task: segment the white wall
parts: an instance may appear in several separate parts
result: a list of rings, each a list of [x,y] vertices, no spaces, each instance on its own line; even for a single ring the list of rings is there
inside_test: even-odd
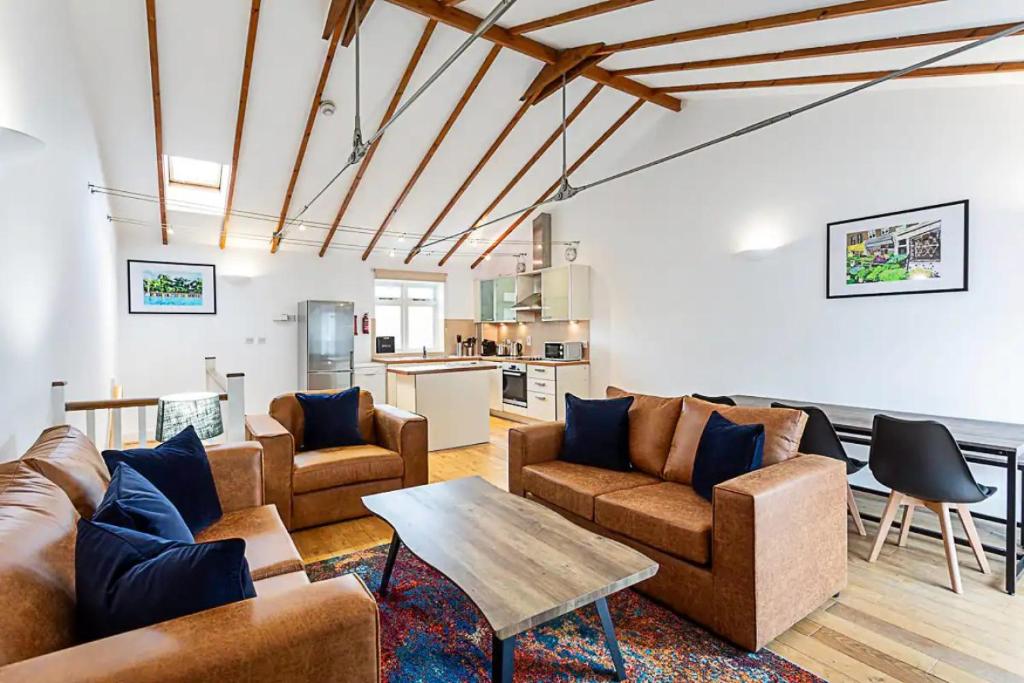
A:
[[[397,268],[402,260],[379,257],[363,263],[358,252],[331,252],[321,260],[313,249],[285,247],[275,255],[269,254],[269,241],[256,245],[234,244],[223,252],[215,246],[182,243],[176,234],[168,246],[160,245],[156,229],[122,228],[119,241],[118,275],[119,381],[125,385],[126,396],[156,396],[169,393],[204,389],[203,358],[216,355],[220,372],[244,372],[246,376],[246,403],[248,412],[265,412],[271,397],[296,388],[297,358],[297,323],[272,320],[282,314],[295,314],[298,301],[310,299],[354,301],[356,315],[373,314],[373,267]],[[218,312],[215,316],[128,314],[125,289],[127,258],[216,264]],[[446,318],[472,318],[472,291],[468,268],[453,268],[446,289]],[[356,336],[356,362],[369,360],[371,352],[370,334]],[[256,343],[245,343],[250,336]]]
[[[74,32],[69,29],[68,4],[57,0],[0,0],[0,126],[23,130],[46,142],[43,151],[18,159],[0,157],[0,267],[4,293],[0,305],[0,461],[18,457],[50,423],[49,394],[51,380],[67,380],[70,398],[105,398],[113,372],[116,334],[115,314],[114,237],[105,219],[105,202],[89,196],[87,183],[104,181],[91,118],[76,67]]]
[[[592,384],[597,389],[609,383],[654,393],[746,393],[1024,423],[1024,315],[1024,162],[1024,86],[994,87],[906,89],[869,93],[582,195],[553,211],[555,239],[582,239],[579,262],[593,265]],[[824,290],[826,223],[965,198],[970,200],[970,292],[826,301]],[[601,159],[580,182],[665,154],[809,101],[815,94],[693,100],[680,116],[660,119],[660,125],[645,129],[635,149]],[[743,247],[782,244],[764,261],[748,261],[734,254]],[[1000,472],[982,475],[1002,487]]]

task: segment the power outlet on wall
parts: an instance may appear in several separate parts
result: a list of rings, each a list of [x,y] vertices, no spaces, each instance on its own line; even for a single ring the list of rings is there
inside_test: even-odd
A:
[[[262,345],[266,344],[267,339],[265,338],[267,337],[258,337],[257,340],[257,344]]]
[[[252,337],[246,337],[245,340],[245,344],[250,345],[254,343],[254,338]]]

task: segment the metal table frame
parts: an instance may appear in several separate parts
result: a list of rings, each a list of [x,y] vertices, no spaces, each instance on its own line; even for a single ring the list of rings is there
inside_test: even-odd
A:
[[[847,443],[870,446],[872,433],[870,422],[875,414],[881,413],[905,419],[932,420],[945,424],[950,430],[969,463],[1005,469],[1006,518],[976,513],[974,517],[1004,524],[1005,530],[1004,548],[984,543],[984,550],[1005,557],[1005,589],[1010,596],[1016,593],[1018,580],[1024,571],[1024,499],[1019,488],[1016,474],[1020,472],[1024,473],[1024,425],[1001,423],[818,403],[795,400],[740,395],[732,396],[739,405],[766,406],[773,401],[794,405],[820,407],[832,422],[840,439]],[[916,533],[935,538],[941,538],[939,532],[913,525],[909,529]],[[856,485],[856,490],[888,497],[888,492]],[[862,514],[864,518],[878,522],[878,516]],[[967,540],[956,538],[957,543],[967,546]]]

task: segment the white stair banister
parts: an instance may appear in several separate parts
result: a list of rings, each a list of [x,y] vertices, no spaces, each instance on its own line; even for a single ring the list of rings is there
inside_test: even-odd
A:
[[[244,385],[245,378],[244,373],[232,373],[227,375],[227,392],[228,396],[227,407],[227,424],[225,429],[228,442],[240,442],[245,440],[245,408]]]
[[[66,407],[66,382],[61,380],[51,382],[51,425],[60,425],[67,424]]]

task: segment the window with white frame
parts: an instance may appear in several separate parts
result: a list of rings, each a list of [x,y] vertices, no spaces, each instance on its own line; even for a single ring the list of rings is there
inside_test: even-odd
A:
[[[386,279],[375,279],[375,336],[394,336],[396,352],[421,352],[424,347],[430,352],[443,352],[444,308],[444,282],[409,281]]]

